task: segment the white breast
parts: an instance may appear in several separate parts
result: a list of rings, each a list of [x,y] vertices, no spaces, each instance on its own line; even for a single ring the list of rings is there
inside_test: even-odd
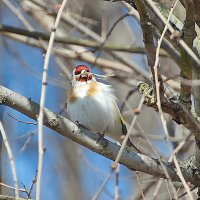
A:
[[[122,135],[119,110],[116,104],[116,99],[112,92],[111,87],[102,83],[94,82],[98,84],[97,85],[97,89],[93,95],[88,96],[88,93],[90,86],[95,83],[93,82],[84,82],[80,84],[73,87],[73,93],[76,94],[76,100],[72,102],[68,101],[67,110],[70,115],[72,121],[77,122],[83,125],[89,129],[94,132],[103,134],[104,133],[115,139],[119,140],[120,136]]]

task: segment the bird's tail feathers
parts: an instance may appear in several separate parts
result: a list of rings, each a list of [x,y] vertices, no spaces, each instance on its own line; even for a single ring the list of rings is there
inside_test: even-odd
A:
[[[125,121],[121,114],[120,115],[120,120],[122,127],[122,131],[123,135],[126,135],[127,133],[127,129]],[[138,153],[142,153],[141,152],[131,141],[130,138],[128,138],[127,145],[127,146],[131,148],[132,146]]]

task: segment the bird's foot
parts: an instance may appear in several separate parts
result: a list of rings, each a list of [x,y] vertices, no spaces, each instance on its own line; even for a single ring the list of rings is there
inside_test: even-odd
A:
[[[104,134],[101,133],[97,133],[98,137],[96,143],[99,143],[101,139],[102,140],[104,138]]]
[[[82,124],[81,124],[77,121],[74,123],[79,127],[81,127],[87,129],[87,127]]]

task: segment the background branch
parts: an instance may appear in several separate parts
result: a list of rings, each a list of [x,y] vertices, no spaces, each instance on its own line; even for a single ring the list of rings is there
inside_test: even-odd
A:
[[[145,53],[145,49],[141,47],[134,47],[134,45],[121,45],[106,43],[102,46],[101,43],[96,42],[92,40],[86,39],[81,39],[69,37],[56,36],[55,38],[55,42],[58,43],[67,44],[71,44],[98,49],[101,47],[102,50],[113,51],[119,51],[133,53],[140,53],[144,54]],[[50,37],[50,35],[48,34],[36,31],[30,31],[22,28],[4,25],[0,25],[0,32],[3,33],[16,33],[14,34],[25,36],[36,39],[37,40],[41,39],[45,41],[48,41]],[[162,48],[160,54],[160,55],[165,57],[169,57],[169,54],[165,51]]]
[[[195,29],[194,10],[193,1],[191,0],[187,1],[184,1],[185,6],[186,10],[186,18],[184,23],[183,32],[183,39],[192,50],[193,46],[193,42],[196,36]],[[181,46],[180,50],[181,54],[181,76],[183,79],[192,80],[192,68],[193,68],[191,59],[188,55],[186,50],[184,50]],[[181,89],[180,96],[180,100],[184,108],[190,111],[191,107],[191,88],[193,88],[189,85],[185,85],[182,81],[181,83]]]
[[[153,33],[151,25],[149,22],[150,22],[149,16],[148,16],[145,5],[143,1],[144,0],[136,0],[135,3],[140,16],[140,22],[143,34],[143,39],[146,51],[148,63],[149,67],[150,67],[153,78],[153,82],[155,87],[155,78],[154,65],[155,61],[156,47],[155,48]],[[160,83],[160,90],[163,94],[164,89],[160,72],[158,66],[158,79]]]

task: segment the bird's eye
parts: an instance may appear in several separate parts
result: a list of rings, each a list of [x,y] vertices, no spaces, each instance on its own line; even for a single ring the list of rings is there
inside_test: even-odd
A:
[[[81,72],[82,71],[75,71],[75,75],[79,75]]]

